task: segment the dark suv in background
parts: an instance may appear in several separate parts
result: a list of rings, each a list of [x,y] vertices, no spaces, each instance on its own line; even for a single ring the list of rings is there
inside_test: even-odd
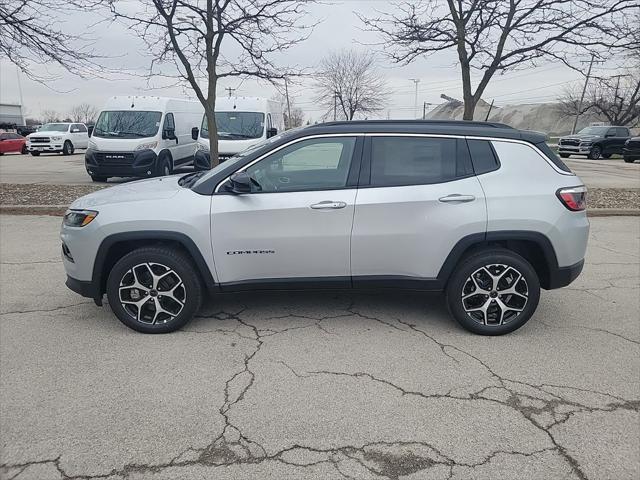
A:
[[[622,126],[590,126],[583,129],[576,134],[571,135],[560,138],[558,144],[558,154],[563,158],[567,158],[571,155],[581,155],[586,156],[590,159],[609,158],[614,154],[622,154],[625,143],[631,136],[629,128]]]
[[[636,160],[640,160],[640,136],[636,136],[638,137],[633,137],[627,140],[624,145],[623,154],[624,161],[627,163],[632,163]]]

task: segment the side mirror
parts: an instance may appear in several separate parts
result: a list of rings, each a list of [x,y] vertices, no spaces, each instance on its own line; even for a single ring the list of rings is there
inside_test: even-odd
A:
[[[199,131],[198,127],[193,127],[191,130],[191,136],[193,140],[197,140],[199,136]]]
[[[251,193],[251,178],[247,172],[241,171],[233,174],[230,178],[230,183],[227,187],[227,190],[232,193],[236,194]]]
[[[605,138],[615,137],[617,135],[614,133],[607,133],[605,136]]]
[[[72,128],[74,129],[71,129],[71,133],[79,133],[80,131],[80,130],[76,128]]]
[[[87,129],[88,136],[91,137],[93,132],[94,126],[88,126]]]
[[[277,128],[273,127],[268,129],[267,130],[267,138],[273,137],[274,136],[278,134],[278,132]]]
[[[176,140],[177,140],[177,137],[175,135],[175,129],[169,128],[168,128],[163,131],[163,136],[162,134],[163,139]]]

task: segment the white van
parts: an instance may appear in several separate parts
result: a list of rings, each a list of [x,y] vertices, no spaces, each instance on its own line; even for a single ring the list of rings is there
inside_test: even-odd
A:
[[[177,167],[193,164],[195,147],[195,142],[192,138],[192,129],[198,125],[201,120],[204,110],[199,102],[153,96],[115,96],[108,99],[100,114],[92,132],[85,158],[86,171],[94,181],[105,181],[110,177],[144,177],[168,175]]]
[[[218,146],[220,163],[240,152],[268,138],[276,135],[284,130],[284,117],[280,103],[265,98],[253,97],[238,97],[234,98],[221,98],[216,101],[215,113],[218,132]],[[192,137],[198,141],[194,164],[196,169],[210,169],[210,152],[209,135],[206,116],[203,116],[200,129],[194,129]]]

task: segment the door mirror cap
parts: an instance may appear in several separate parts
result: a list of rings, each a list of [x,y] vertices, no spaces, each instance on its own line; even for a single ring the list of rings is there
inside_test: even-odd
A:
[[[235,194],[242,194],[251,192],[251,179],[248,173],[244,171],[240,171],[233,174],[230,178],[230,182],[227,187],[228,191]]]
[[[605,138],[615,137],[617,135],[614,133],[607,133],[605,136]]]
[[[162,134],[163,139],[176,140],[175,131],[175,129],[168,128],[163,131],[163,136]]]
[[[80,131],[80,130],[76,128],[72,128],[74,129],[71,129],[71,133],[79,133]]]
[[[193,140],[197,140],[199,136],[199,128],[197,127],[193,127],[191,130],[191,137]]]
[[[270,138],[277,135],[278,133],[278,132],[277,128],[273,127],[267,130],[267,138]]]

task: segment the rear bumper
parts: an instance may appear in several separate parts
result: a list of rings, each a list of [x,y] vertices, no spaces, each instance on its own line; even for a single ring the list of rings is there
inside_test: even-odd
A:
[[[555,289],[565,287],[574,281],[580,274],[584,265],[584,260],[582,260],[570,266],[564,267],[551,268],[549,272],[548,285],[547,283],[546,289]]]
[[[85,152],[85,166],[88,174],[94,176],[146,177],[151,177],[156,171],[157,157],[156,153],[152,150],[147,149],[133,152],[106,152],[90,149]]]

